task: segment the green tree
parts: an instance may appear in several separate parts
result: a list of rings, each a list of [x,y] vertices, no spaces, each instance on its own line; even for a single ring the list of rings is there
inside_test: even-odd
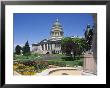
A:
[[[61,41],[61,48],[63,53],[70,56],[71,55],[72,45],[72,39],[69,37],[65,37],[67,38],[63,38]]]
[[[23,55],[27,55],[26,56],[30,55],[30,49],[28,41],[25,43],[25,46],[23,46],[22,51],[23,51]]]
[[[22,50],[21,46],[17,45],[15,48],[15,54],[20,55],[21,53],[21,48]]]
[[[84,39],[85,38],[75,38],[65,37],[67,38],[63,38],[61,41],[61,46],[62,52],[66,54],[67,55],[71,56],[71,54],[74,55],[74,59],[75,57],[75,56],[83,54],[81,53],[84,52],[86,47],[85,44],[86,46],[85,42],[86,43]]]
[[[86,51],[86,46],[87,48],[86,43],[86,42],[84,38],[74,38],[71,40],[77,44],[77,50],[76,48],[77,52],[76,50],[77,54],[81,55],[79,54],[83,54],[81,53]]]
[[[67,37],[63,39],[62,38],[61,45],[62,52],[69,56],[75,55],[73,56],[75,57],[76,56],[78,49],[78,45],[75,41],[74,42],[72,38],[68,37]]]

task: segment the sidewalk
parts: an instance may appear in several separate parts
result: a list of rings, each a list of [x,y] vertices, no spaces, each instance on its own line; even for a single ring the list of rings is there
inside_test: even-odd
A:
[[[67,72],[67,74],[69,73],[65,70],[78,71],[79,71],[80,75],[82,71],[82,70],[76,67],[77,68],[73,67],[60,67],[56,68],[50,68],[45,70],[40,73],[35,74],[38,76],[40,76],[38,75],[43,76],[50,75],[51,72],[57,71],[64,70],[66,74]]]

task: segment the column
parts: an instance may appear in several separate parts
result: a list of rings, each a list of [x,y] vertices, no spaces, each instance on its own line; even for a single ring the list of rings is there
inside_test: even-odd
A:
[[[48,45],[48,50],[50,50],[49,43]]]
[[[62,36],[62,32],[60,32],[60,36]]]
[[[52,50],[52,44],[50,44],[50,50]]]
[[[60,48],[61,51],[61,44],[59,44]]]
[[[45,44],[45,50],[47,50],[47,44]]]
[[[41,50],[44,50],[43,45],[41,45]]]
[[[48,44],[46,44],[47,48],[48,51]]]
[[[52,44],[52,48],[54,51],[55,47],[55,44]]]
[[[53,48],[52,47],[52,43],[51,46],[51,51]]]
[[[59,33],[58,31],[58,35],[59,37]]]
[[[54,35],[55,37],[55,33],[54,31]]]
[[[43,44],[44,49],[45,51],[45,44]]]
[[[51,51],[51,44],[49,44],[49,48]]]

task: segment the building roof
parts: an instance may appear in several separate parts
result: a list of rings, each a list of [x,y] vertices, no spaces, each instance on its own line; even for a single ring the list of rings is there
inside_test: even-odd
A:
[[[56,29],[63,30],[61,23],[60,23],[58,18],[57,18],[52,27],[52,28],[51,32],[52,31]]]
[[[55,43],[53,44],[60,43],[61,43],[61,40],[52,41],[50,40],[45,39],[40,42],[41,43],[36,44],[32,44],[32,46],[38,46],[44,44],[48,44]]]

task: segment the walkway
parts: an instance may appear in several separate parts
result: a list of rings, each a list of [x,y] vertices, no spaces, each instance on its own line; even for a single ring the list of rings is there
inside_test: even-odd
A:
[[[50,68],[45,70],[40,73],[35,74],[38,76],[41,75],[41,76],[52,75],[81,75],[82,71],[82,68],[79,68],[75,67],[77,68],[71,67],[60,67],[56,68]]]

